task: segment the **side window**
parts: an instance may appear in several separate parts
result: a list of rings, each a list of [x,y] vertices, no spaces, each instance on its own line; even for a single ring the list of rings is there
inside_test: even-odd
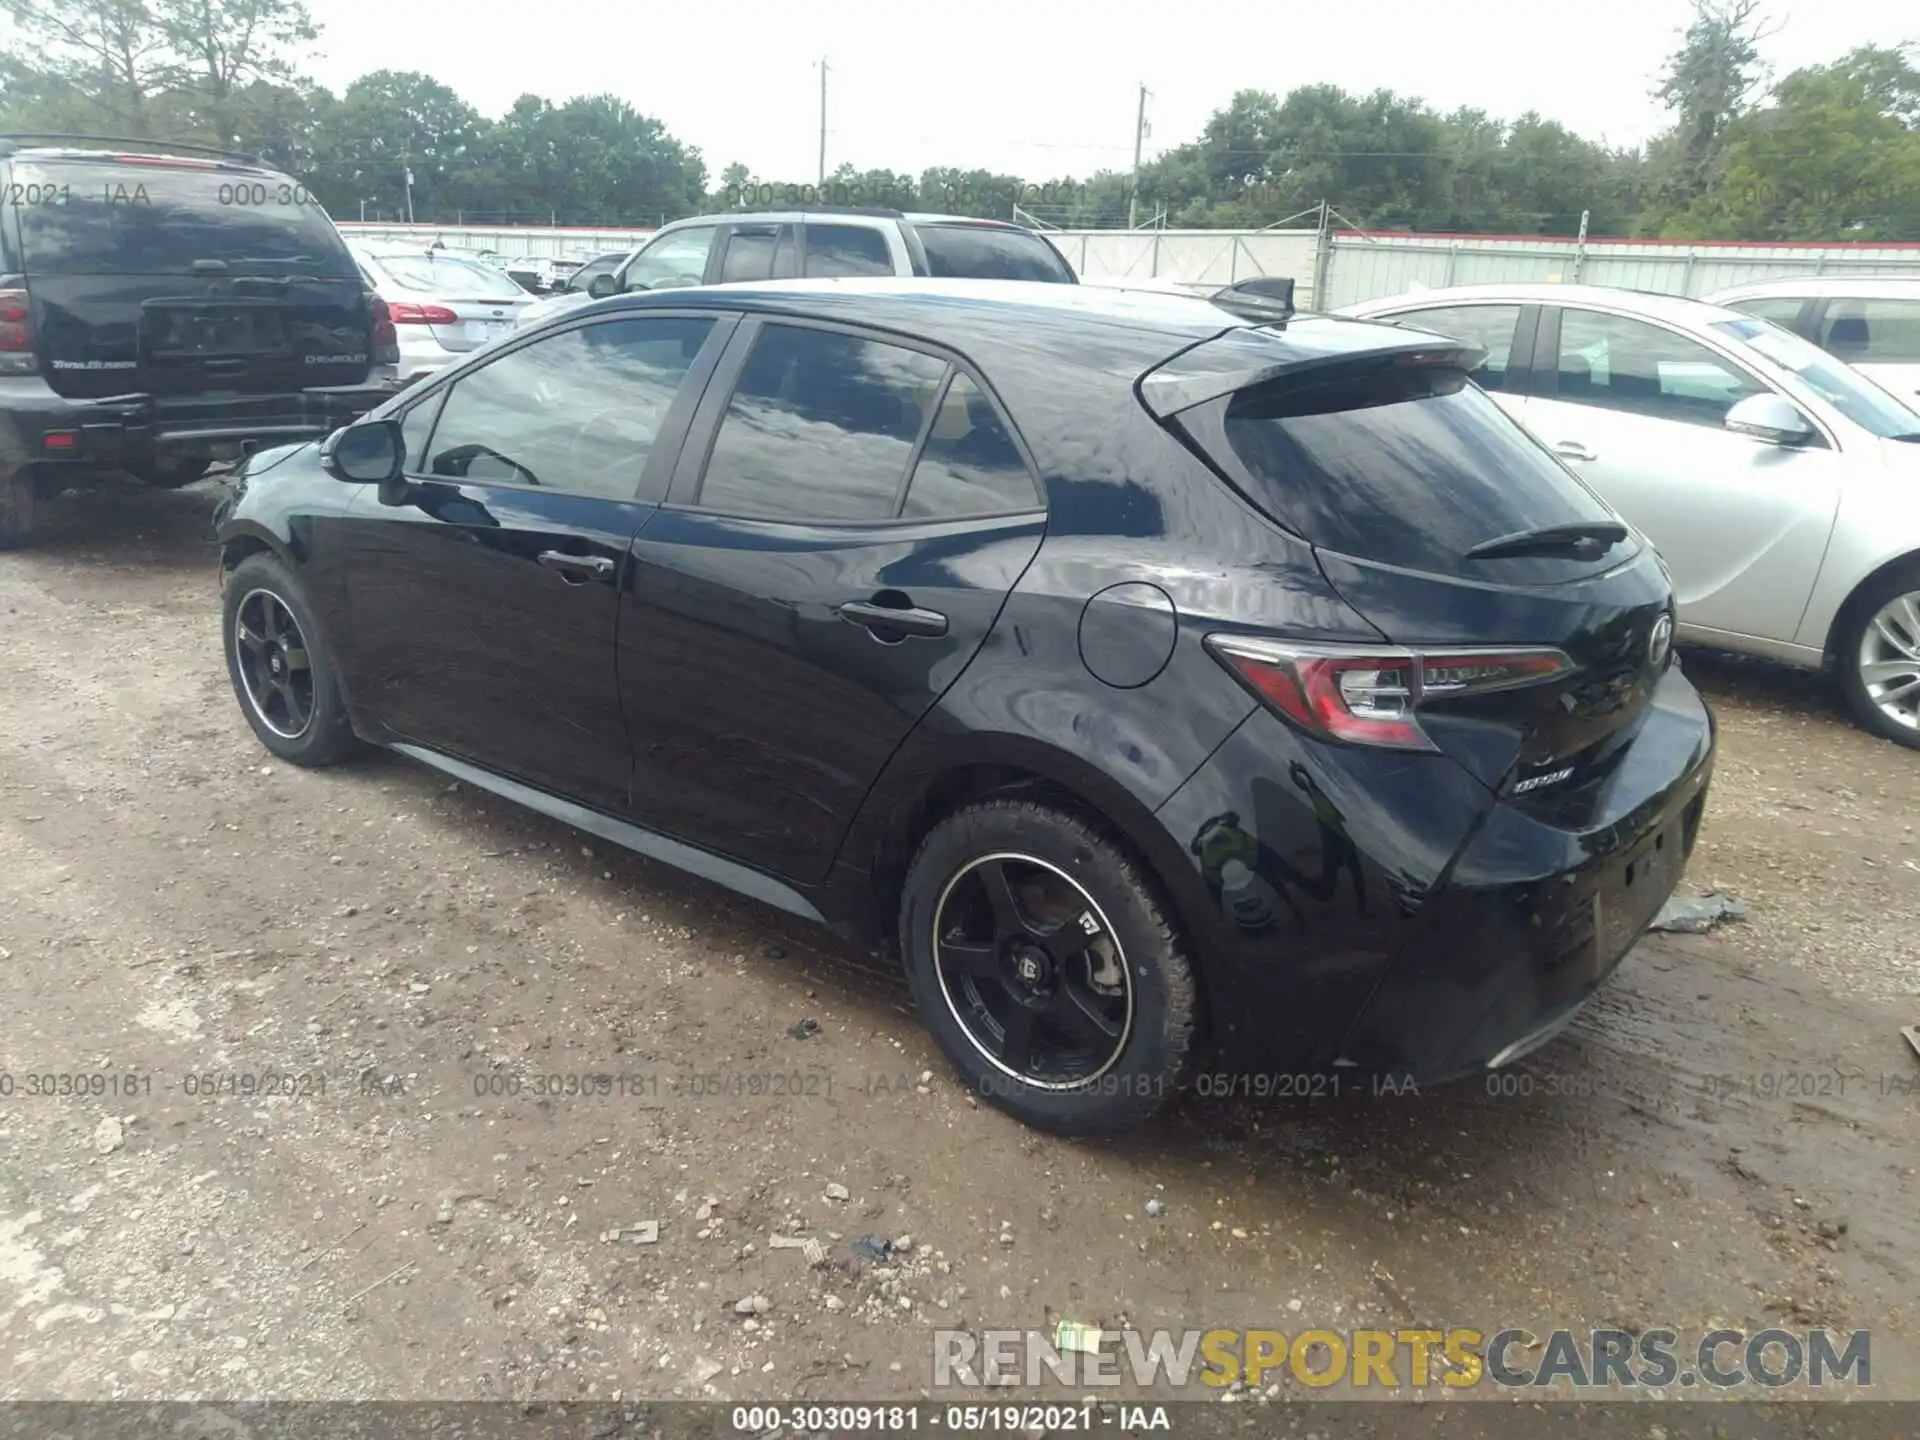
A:
[[[1581,310],[1562,309],[1555,394],[1561,400],[1701,426],[1719,427],[1731,405],[1752,395],[1770,393],[1754,377],[1696,341],[1644,321]]]
[[[1521,307],[1514,305],[1484,305],[1425,310],[1392,316],[1395,323],[1432,332],[1486,350],[1487,358],[1470,378],[1487,391],[1503,391],[1509,388],[1509,363]]]
[[[1729,302],[1727,308],[1771,322],[1791,332],[1799,333],[1797,325],[1804,302],[1800,296],[1766,296]]]
[[[509,352],[458,380],[450,389],[431,438],[422,474],[488,484],[537,487],[615,500],[633,497],[653,442],[678,391],[713,326],[712,319],[645,317],[604,322],[550,336]]]
[[[808,277],[824,277],[893,274],[894,266],[885,235],[879,229],[871,227],[809,223],[806,229],[806,251],[805,272]]]
[[[948,368],[945,362],[922,353],[842,333],[773,324],[761,330],[720,425],[699,492],[698,505],[729,514],[797,522],[882,520],[894,517],[910,456]]]
[[[401,418],[400,424],[404,445],[404,468],[409,472],[417,473],[424,469],[426,447],[445,397],[443,391],[431,394],[405,411]]]
[[[676,231],[662,237],[642,250],[628,267],[624,279],[626,290],[674,288],[702,284],[709,255],[718,226],[702,226]]]
[[[1841,360],[1866,364],[1920,364],[1920,299],[1870,298],[1836,298],[1830,302],[1823,318],[1820,345]]]
[[[1038,499],[1030,473],[995,409],[980,388],[965,373],[956,373],[936,414],[908,488],[902,515],[907,518],[954,518],[1005,513],[1037,508]]]
[[[796,274],[797,245],[794,225],[736,225],[727,238],[719,283],[738,283],[793,278]]]

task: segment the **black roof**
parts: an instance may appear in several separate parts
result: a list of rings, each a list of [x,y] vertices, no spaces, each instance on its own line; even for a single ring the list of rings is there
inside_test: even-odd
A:
[[[1282,323],[1259,323],[1201,298],[1109,287],[992,280],[851,277],[724,285],[624,295],[596,302],[601,310],[688,307],[772,312],[865,325],[941,343],[987,362],[995,350],[1014,349],[1060,362],[1103,370],[1129,386],[1150,368],[1165,367],[1149,384],[1144,399],[1163,416],[1305,365],[1369,352],[1438,350],[1446,343],[1391,324],[1318,315],[1297,315]]]
[[[254,155],[193,142],[58,132],[0,132],[0,159],[26,152],[43,156],[105,160],[124,154],[156,159],[218,160],[237,166],[276,172]]]

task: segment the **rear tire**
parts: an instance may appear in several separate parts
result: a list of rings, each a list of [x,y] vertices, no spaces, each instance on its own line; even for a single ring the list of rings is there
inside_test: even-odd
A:
[[[1178,1095],[1194,1045],[1197,989],[1179,930],[1140,864],[1098,829],[1072,813],[1030,801],[1003,799],[971,805],[936,825],[919,848],[903,886],[899,937],[909,985],[922,1019],[974,1092],[1032,1127],[1063,1134],[1110,1134],[1138,1127],[1165,1109]]]
[[[152,456],[126,465],[127,471],[144,483],[155,488],[172,489],[182,488],[202,478],[211,466],[212,456]]]
[[[1895,569],[1862,590],[1849,602],[1846,619],[1840,628],[1836,658],[1842,691],[1859,724],[1872,733],[1906,747],[1920,750],[1920,564],[1908,564]]]
[[[35,472],[30,465],[9,471],[0,471],[0,549],[24,548],[31,543],[36,527],[38,487]]]
[[[302,767],[322,768],[349,758],[362,747],[350,726],[324,630],[295,576],[277,556],[260,552],[241,560],[229,577],[224,597],[222,634],[229,677],[243,714],[263,745],[276,756]]]

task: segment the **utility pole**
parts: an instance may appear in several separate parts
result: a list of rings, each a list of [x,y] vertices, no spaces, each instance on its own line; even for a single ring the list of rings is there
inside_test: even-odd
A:
[[[404,174],[405,197],[407,214],[407,224],[412,225],[415,221],[412,190],[414,179],[410,166],[410,160],[403,160]]]
[[[1137,216],[1137,203],[1144,139],[1148,131],[1146,116],[1146,104],[1149,93],[1143,82],[1139,88],[1139,93],[1132,177],[1128,214],[1128,230],[1135,228]]]
[[[819,62],[820,78],[820,118],[818,172],[819,187],[824,188],[827,174],[826,163],[827,129],[827,87],[828,63],[824,56]]]

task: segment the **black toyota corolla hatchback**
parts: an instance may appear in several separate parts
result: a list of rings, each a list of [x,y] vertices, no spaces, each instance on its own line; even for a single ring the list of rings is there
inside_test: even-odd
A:
[[[1714,750],[1714,722],[1670,656],[1671,586],[1654,552],[1470,382],[1479,352],[1398,328],[1302,315],[1271,324],[1207,301],[1080,287],[863,278],[676,291],[597,302],[482,352],[319,444],[257,454],[221,518],[226,660],[242,711],[268,750],[298,764],[326,765],[368,741],[852,937],[906,973],[924,1019],[970,1085],[1031,1125],[1090,1133],[1141,1122],[1197,1076],[1257,1077],[1269,1093],[1319,1094],[1468,1075],[1508,1063],[1554,1035],[1614,968],[1673,889],[1697,834]]]

